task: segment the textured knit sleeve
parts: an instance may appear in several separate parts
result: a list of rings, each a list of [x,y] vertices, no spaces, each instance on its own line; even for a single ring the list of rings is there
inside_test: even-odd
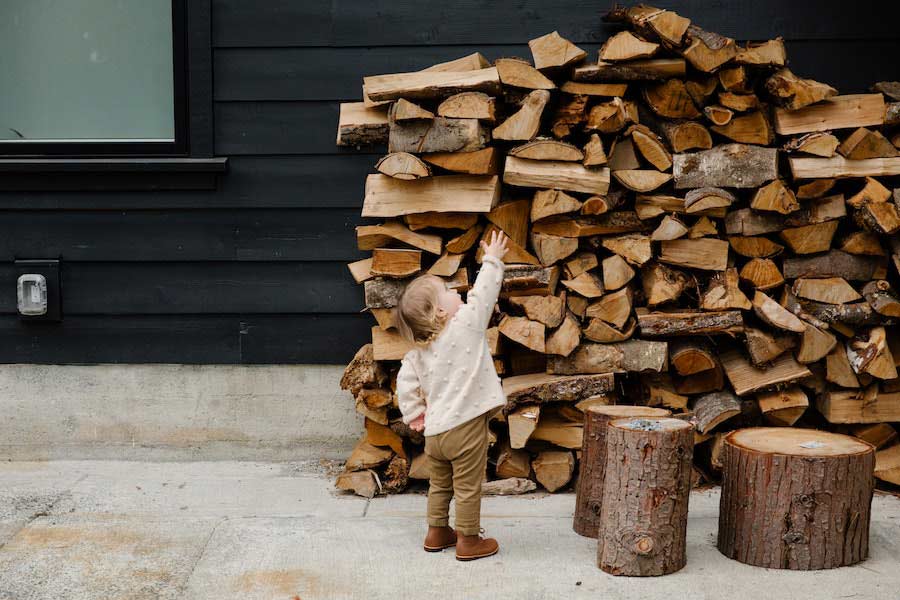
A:
[[[402,414],[402,419],[404,423],[408,424],[426,411],[426,404],[416,369],[411,355],[413,351],[409,351],[401,361],[401,366],[398,372],[396,383],[396,391],[399,408]]]
[[[504,263],[496,257],[484,255],[482,266],[473,286],[467,295],[467,303],[458,310],[458,319],[463,325],[481,330],[486,329],[492,315],[494,306],[497,301],[503,280]]]

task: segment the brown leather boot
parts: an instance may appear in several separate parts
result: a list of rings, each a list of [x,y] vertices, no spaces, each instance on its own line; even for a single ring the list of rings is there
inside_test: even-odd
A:
[[[424,542],[424,550],[428,552],[439,552],[446,548],[452,547],[457,544],[457,532],[448,526],[440,527],[429,526]]]
[[[456,559],[460,561],[468,561],[475,560],[496,554],[499,550],[499,544],[494,538],[483,538],[479,535],[473,535],[469,536],[463,535],[459,535],[456,550]]]

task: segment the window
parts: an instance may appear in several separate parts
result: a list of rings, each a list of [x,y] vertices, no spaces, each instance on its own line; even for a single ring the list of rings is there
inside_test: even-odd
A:
[[[188,153],[187,130],[185,15],[184,0],[0,0],[0,155],[31,156],[182,155]]]

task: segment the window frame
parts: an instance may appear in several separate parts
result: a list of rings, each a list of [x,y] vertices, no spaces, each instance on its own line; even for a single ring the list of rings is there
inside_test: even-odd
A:
[[[0,158],[52,157],[57,158],[120,157],[185,157],[190,155],[189,78],[190,50],[188,42],[189,27],[188,12],[188,0],[170,0],[172,9],[173,76],[174,141],[141,141],[63,142],[39,142],[23,143],[0,141]]]

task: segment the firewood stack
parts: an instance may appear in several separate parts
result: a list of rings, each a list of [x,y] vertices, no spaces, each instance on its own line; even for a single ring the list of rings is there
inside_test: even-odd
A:
[[[900,83],[876,83],[871,93],[843,95],[829,85],[794,75],[788,66],[782,39],[744,45],[703,29],[674,12],[641,6],[614,10],[604,18],[624,26],[593,57],[554,32],[530,41],[531,60],[515,57],[489,62],[478,53],[417,72],[365,77],[364,102],[341,105],[338,145],[387,145],[388,151],[366,181],[362,215],[376,220],[357,229],[358,247],[373,254],[349,266],[376,321],[371,342],[360,349],[341,381],[366,419],[366,433],[348,460],[337,485],[364,495],[403,490],[411,478],[428,478],[421,437],[402,425],[393,390],[399,360],[409,348],[394,328],[395,307],[406,283],[421,273],[433,273],[464,292],[473,280],[481,258],[477,242],[499,228],[511,238],[504,284],[488,336],[497,371],[503,378],[509,404],[494,423],[489,475],[501,490],[529,489],[528,478],[553,492],[571,484],[580,457],[584,408],[596,404],[638,404],[667,408],[696,425],[695,480],[716,480],[725,432],[759,424],[818,428],[849,433],[878,446],[878,477],[900,484],[900,446],[891,423],[900,421],[900,338],[894,333],[900,305],[896,291],[900,261],[900,191],[893,177],[900,174]]]

